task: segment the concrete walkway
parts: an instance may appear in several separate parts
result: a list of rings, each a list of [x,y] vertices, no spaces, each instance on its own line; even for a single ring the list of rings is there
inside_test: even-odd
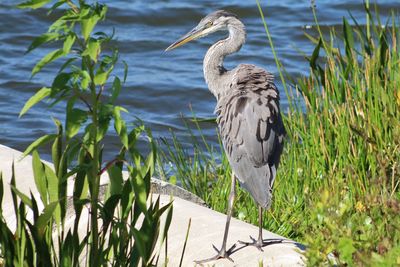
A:
[[[219,249],[222,240],[226,216],[201,205],[201,200],[187,191],[164,182],[154,181],[153,185],[154,199],[160,194],[162,205],[167,204],[173,194],[173,217],[168,236],[168,252],[167,261],[168,266],[179,266],[189,220],[191,218],[191,226],[182,266],[195,266],[194,260],[199,260],[213,256],[215,252],[212,247],[212,243]],[[301,253],[303,246],[285,238],[264,230],[263,235],[264,239],[281,240],[265,247],[262,253],[253,247],[242,247],[239,243],[231,257],[235,262],[224,259],[204,264],[206,266],[304,266],[304,258]],[[13,160],[15,165],[16,180],[17,188],[27,195],[31,191],[38,198],[38,194],[34,182],[30,156],[20,160],[22,153],[13,149],[0,145],[0,170],[3,174],[4,196],[1,208],[8,224],[12,227],[15,222],[9,184],[11,177],[11,168]],[[258,231],[257,227],[232,218],[228,241],[228,246],[232,245],[238,240],[249,241],[249,234],[256,238]],[[159,266],[165,266],[164,246],[159,261]],[[103,183],[107,183],[107,177],[102,178]]]

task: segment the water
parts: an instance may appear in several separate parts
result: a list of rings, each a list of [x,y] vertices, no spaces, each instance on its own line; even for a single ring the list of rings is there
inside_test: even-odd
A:
[[[192,116],[191,108],[196,116],[202,118],[212,118],[215,102],[213,97],[208,91],[202,74],[202,62],[204,54],[211,43],[221,37],[220,34],[196,41],[166,54],[163,50],[170,44],[193,27],[206,14],[218,9],[225,9],[233,12],[241,17],[246,26],[248,34],[247,43],[237,55],[230,56],[226,61],[226,66],[230,68],[243,62],[256,64],[277,74],[272,53],[268,45],[262,22],[255,1],[230,0],[221,1],[207,0],[203,1],[181,0],[116,0],[104,2],[109,5],[107,21],[98,29],[109,33],[115,27],[118,46],[122,57],[130,67],[127,82],[121,94],[119,104],[127,108],[130,112],[125,118],[130,122],[134,121],[136,116],[142,119],[152,130],[155,137],[170,138],[170,128],[190,147],[190,140],[181,116],[188,118]],[[14,0],[0,0],[0,143],[21,150],[38,137],[56,131],[50,116],[64,120],[63,105],[50,109],[44,104],[40,104],[35,107],[25,116],[19,119],[18,114],[26,100],[39,88],[50,85],[58,63],[52,64],[32,79],[29,79],[31,70],[37,60],[53,48],[39,49],[29,54],[23,55],[33,38],[46,31],[53,18],[46,17],[45,9],[34,11],[13,9]],[[313,47],[302,32],[314,33],[312,14],[309,1],[285,0],[269,0],[262,3],[278,55],[289,73],[293,75],[300,75],[307,72],[309,66],[299,50],[311,55]],[[316,1],[319,20],[322,25],[331,26],[340,26],[343,15],[348,17],[348,10],[362,23],[366,22],[362,1],[324,1]],[[383,20],[392,8],[399,10],[398,0],[377,0]],[[216,144],[215,125],[211,123],[203,123],[204,133],[211,144]],[[107,140],[112,152],[108,156],[115,153],[117,138],[112,137]],[[278,78],[277,83],[281,91],[283,111],[287,106],[287,101]],[[117,73],[122,75],[123,67]],[[45,152],[45,159],[50,157]]]

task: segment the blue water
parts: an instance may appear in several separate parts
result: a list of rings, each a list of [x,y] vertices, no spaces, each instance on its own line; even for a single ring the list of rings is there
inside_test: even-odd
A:
[[[207,0],[203,1],[175,0],[115,0],[103,2],[109,5],[107,20],[98,29],[110,33],[114,27],[121,56],[129,66],[129,75],[120,97],[119,104],[127,108],[130,113],[124,117],[131,123],[139,116],[151,129],[156,138],[164,137],[170,139],[171,135],[169,131],[171,128],[189,148],[190,142],[182,117],[188,118],[192,116],[192,110],[200,118],[212,118],[215,102],[213,96],[209,93],[203,78],[202,67],[203,56],[212,42],[225,35],[220,34],[196,41],[166,54],[163,50],[170,44],[197,24],[200,19],[208,13],[218,9],[225,9],[233,12],[240,16],[247,27],[248,39],[239,54],[228,57],[225,64],[228,68],[244,62],[256,64],[278,74],[273,57],[255,1],[221,1]],[[61,60],[45,68],[43,72],[30,79],[30,72],[35,63],[44,55],[53,49],[52,47],[42,48],[26,55],[24,53],[34,37],[46,31],[53,18],[46,16],[46,10],[42,9],[34,11],[13,9],[15,1],[0,0],[0,143],[18,149],[22,150],[38,137],[55,131],[51,116],[64,120],[63,104],[50,109],[44,104],[39,104],[20,120],[18,114],[26,100],[39,88],[50,85]],[[312,53],[313,46],[304,35],[305,31],[310,34],[316,34],[309,1],[285,0],[261,1],[270,31],[279,57],[289,73],[296,76],[307,73],[308,65],[300,50],[309,55]],[[366,21],[362,1],[316,1],[318,16],[321,25],[340,27],[343,15],[349,18],[348,11],[362,24]],[[383,20],[391,9],[399,10],[399,0],[377,0]],[[211,144],[216,144],[215,124],[203,123],[204,133]],[[114,135],[107,139],[110,151],[106,156],[115,153],[117,140]],[[283,111],[287,106],[287,100],[278,78],[276,81],[281,91]],[[116,73],[122,75],[123,65]],[[48,158],[47,151],[42,153]]]

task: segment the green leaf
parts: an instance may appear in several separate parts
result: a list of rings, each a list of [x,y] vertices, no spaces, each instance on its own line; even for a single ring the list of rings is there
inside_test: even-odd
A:
[[[167,203],[168,208],[168,212],[166,218],[163,230],[163,233],[161,238],[161,242],[164,242],[167,236],[168,230],[172,221],[173,213],[173,208],[172,201],[173,201],[171,198],[171,201],[168,205]]]
[[[169,183],[173,185],[176,185],[177,183],[177,179],[175,175],[171,175],[168,180]]]
[[[55,10],[59,7],[63,5],[64,3],[65,5],[66,0],[61,0],[63,1],[59,1],[57,2],[52,6],[48,9],[47,15],[49,15]]]
[[[48,165],[44,164],[43,164],[46,177],[47,181],[47,191],[49,195],[49,198],[50,202],[54,202],[54,201],[58,200],[58,179],[56,175],[52,169]]]
[[[126,62],[124,61],[122,61],[124,65],[124,77],[123,82],[125,83],[127,78],[128,72],[128,66]]]
[[[135,195],[132,189],[132,186],[130,181],[129,180],[125,181],[125,182],[123,186],[121,200],[121,209],[122,219],[128,218],[129,214],[131,213],[131,209],[134,201],[135,199]],[[130,169],[132,169],[128,167],[130,166],[127,167]],[[132,172],[132,170],[129,171]]]
[[[346,52],[347,56],[351,59],[353,57],[352,54],[352,50],[354,47],[354,43],[353,30],[351,26],[349,24],[346,18],[343,17],[343,24],[344,36]]]
[[[112,88],[112,95],[110,101],[112,103],[114,103],[118,97],[120,93],[121,89],[121,82],[119,78],[117,77],[115,77]]]
[[[53,120],[56,125],[58,131],[57,135],[58,135],[54,142],[52,146],[52,158],[54,166],[56,173],[60,172],[59,171],[59,168],[61,164],[60,162],[62,155],[62,140],[63,130],[62,125],[60,121],[56,119],[53,119]]]
[[[2,172],[0,172],[0,207],[3,207],[2,204],[3,197],[4,193],[3,178]],[[0,217],[2,217],[2,212],[0,208]]]
[[[32,193],[31,191],[30,193],[30,199],[32,203],[33,220],[36,221],[39,215],[39,213],[37,203],[37,202],[35,198]]]
[[[339,253],[339,258],[349,265],[351,266],[353,261],[352,262],[352,257],[353,253],[357,251],[353,244],[353,240],[352,239],[345,237],[343,237],[339,239],[338,249]]]
[[[132,233],[134,237],[135,242],[134,245],[142,258],[146,258],[146,256],[148,252],[146,246],[146,242],[147,244],[148,237],[145,236],[145,233],[143,233],[134,228],[132,228]],[[135,260],[135,257],[132,257],[131,260]],[[132,266],[134,266],[133,264]]]
[[[67,26],[68,20],[67,22],[66,16],[63,16],[59,18],[50,25],[48,29],[48,32],[63,32],[64,30],[68,25]]]
[[[76,135],[79,131],[83,123],[87,122],[88,115],[86,111],[80,109],[74,108],[72,109],[67,110],[66,123],[66,134],[67,138],[71,138]]]
[[[116,106],[114,109],[114,127],[116,131],[120,138],[122,144],[128,149],[129,147],[129,142],[128,137],[126,124],[124,120],[122,118],[120,113],[121,109],[121,107]]]
[[[71,230],[68,230],[68,232],[61,245],[61,251],[60,255],[69,255],[67,256],[60,257],[59,267],[60,266],[76,266],[73,261],[73,257],[70,255],[73,255],[76,250],[78,246],[78,244],[74,243],[75,237],[71,234]],[[79,254],[79,251],[78,253],[75,254]]]
[[[33,169],[34,179],[36,186],[37,189],[40,195],[42,201],[45,206],[46,206],[48,202],[47,195],[47,180],[45,175],[43,163],[41,162],[39,154],[35,149],[32,154],[32,165]]]
[[[84,40],[86,41],[89,37],[100,18],[99,17],[97,14],[93,14],[87,19],[85,19],[81,20],[81,30]]]
[[[30,8],[35,9],[39,8],[48,3],[52,1],[53,0],[30,0],[17,5],[18,8]]]
[[[74,188],[73,195],[74,199],[83,199],[86,197],[88,189],[88,182],[86,178],[86,174],[89,170],[89,164],[90,160],[89,155],[85,152],[81,151],[81,155],[80,153],[78,161],[79,163],[77,173],[75,177]]]
[[[146,186],[144,182],[144,180],[139,173],[137,173],[132,175],[133,188],[135,193],[136,199],[136,201],[139,207],[142,212],[146,213],[147,209],[147,204],[146,206],[147,201],[147,197]]]
[[[16,215],[18,214],[17,197],[14,191],[12,190],[11,189],[12,201],[13,199],[14,214]],[[12,173],[10,182],[10,186],[14,186],[14,188],[16,184],[15,177],[15,164],[13,160],[12,165]]]
[[[70,73],[60,72],[54,79],[51,87],[52,91],[50,97],[54,97],[61,91],[65,90],[69,88],[68,84],[74,74]]]
[[[89,85],[91,80],[90,76],[88,72],[84,70],[80,73],[81,75],[81,88],[85,90],[87,89]]]
[[[110,178],[110,183],[109,188],[111,196],[112,195],[117,194],[121,194],[123,189],[123,178],[122,171],[121,167],[114,165],[107,170]]]
[[[100,71],[95,75],[94,80],[95,85],[101,85],[105,84],[108,78],[109,72]]]
[[[380,36],[379,41],[380,60],[381,66],[379,67],[386,67],[388,62],[387,63],[388,57],[388,51],[389,47],[386,35],[383,31]],[[380,72],[382,71],[381,69]]]
[[[41,36],[35,38],[25,53],[29,53],[30,52],[41,45],[45,43],[47,43],[53,40],[57,40],[60,36],[58,33],[50,32],[51,33],[46,33],[41,35]]]
[[[154,172],[154,170],[156,159],[156,152],[155,154],[153,150],[151,153],[149,153],[146,159],[145,166],[147,168],[142,168],[142,175],[144,176],[148,175],[150,179]]]
[[[29,154],[34,150],[43,145],[49,142],[54,140],[57,136],[57,134],[52,134],[48,135],[45,135],[41,137],[36,140],[30,145],[28,147],[23,153],[24,154],[20,157],[22,158],[26,157]]]
[[[319,39],[319,41],[316,47],[315,47],[310,60],[309,59],[310,63],[310,65],[314,71],[315,70],[317,69],[317,63],[316,63],[319,56],[320,49],[322,45],[322,39]]]
[[[113,222],[115,211],[116,208],[119,203],[121,196],[121,194],[116,194],[111,196],[105,201],[102,214],[103,220],[103,227]]]
[[[95,138],[99,141],[102,140],[107,133],[108,131],[110,122],[112,118],[113,112],[113,106],[108,104],[101,104],[99,110],[99,122],[98,127],[97,138]]]
[[[49,202],[56,202],[56,200],[58,204],[59,199],[59,182],[57,177],[53,170],[50,167],[45,164],[43,164],[47,181],[47,190],[49,198]],[[59,204],[56,210],[55,219],[57,223],[61,223],[61,206],[60,208]]]
[[[91,38],[88,43],[87,47],[82,54],[82,56],[88,56],[95,62],[97,62],[98,56],[100,53],[101,49],[101,45],[99,41],[95,39]]]
[[[79,58],[74,57],[73,58],[69,58],[60,68],[59,72],[60,74],[63,70],[71,65],[71,63],[78,59]]]
[[[182,265],[183,257],[184,259],[185,250],[187,243],[188,239],[191,226],[191,218],[189,218],[188,226],[187,229],[185,238],[185,242],[184,243],[182,252],[179,266],[181,267]]]
[[[217,120],[214,116],[214,118],[198,118],[194,117],[189,120],[195,123],[216,123],[216,119]]]
[[[36,226],[38,230],[40,235],[43,235],[44,231],[47,226],[51,227],[51,225],[48,225],[48,223],[53,216],[53,215],[55,212],[58,205],[58,201],[55,201],[46,206],[43,210],[41,215],[40,215],[35,223],[35,227]]]
[[[28,196],[23,193],[17,189],[15,185],[10,185],[13,192],[20,198],[23,203],[31,208],[32,208],[32,203]]]
[[[76,39],[76,36],[72,34],[69,34],[64,41],[63,46],[63,54],[65,55],[69,53]]]
[[[304,36],[308,38],[312,43],[316,45],[316,43],[317,45],[319,41],[320,40],[312,36],[306,32],[303,32]]]
[[[97,4],[90,7],[91,6],[83,6],[81,10],[81,31],[85,41],[88,39],[98,21],[104,19],[107,11],[107,6]]]
[[[51,91],[51,89],[46,87],[43,87],[38,91],[26,102],[24,106],[20,112],[19,117],[21,117],[32,107],[45,98],[50,95]]]
[[[33,76],[41,70],[44,66],[58,58],[62,56],[63,54],[63,49],[58,49],[49,53],[40,60],[34,67],[32,71],[32,76]]]
[[[98,5],[97,8],[98,8],[97,12],[99,13],[100,19],[104,20],[105,17],[108,10],[108,7],[105,5]]]

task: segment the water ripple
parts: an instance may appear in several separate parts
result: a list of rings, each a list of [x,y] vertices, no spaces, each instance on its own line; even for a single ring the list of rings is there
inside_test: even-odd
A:
[[[123,115],[130,122],[134,122],[137,115],[152,129],[155,136],[170,138],[169,128],[173,130],[187,145],[191,142],[181,117],[191,118],[193,111],[198,116],[204,118],[212,118],[215,104],[215,99],[208,91],[203,78],[202,67],[203,56],[211,43],[221,38],[218,34],[199,40],[167,54],[163,50],[170,44],[193,27],[204,15],[217,9],[225,9],[234,12],[240,16],[245,24],[248,32],[248,40],[239,54],[227,57],[226,66],[232,68],[239,63],[246,62],[256,64],[278,75],[271,50],[268,44],[262,21],[254,1],[230,0],[221,1],[207,0],[202,1],[176,0],[117,0],[104,1],[110,5],[107,20],[99,25],[99,30],[110,33],[116,29],[116,40],[112,45],[117,45],[121,53],[121,57],[129,64],[130,70],[126,85],[122,91],[119,104],[127,108],[131,113]],[[63,104],[51,110],[43,103],[38,105],[22,118],[18,120],[18,114],[24,103],[38,88],[51,84],[53,78],[60,65],[59,61],[45,68],[43,72],[30,79],[31,69],[39,59],[56,47],[51,45],[24,55],[26,50],[33,38],[45,32],[58,13],[48,16],[45,9],[31,11],[12,8],[15,4],[15,0],[3,0],[0,4],[0,112],[0,143],[22,149],[39,136],[54,131],[54,125],[50,117],[64,118]],[[310,1],[286,0],[273,0],[265,3],[263,8],[279,57],[290,74],[298,76],[308,71],[308,64],[300,51],[310,56],[313,47],[304,35],[304,31],[315,36],[314,20],[310,7]],[[344,0],[334,1],[322,0],[317,2],[318,18],[324,30],[331,26],[341,31],[342,17],[351,12],[361,23],[365,23],[362,1],[350,1]],[[386,20],[390,9],[395,8],[399,11],[397,0],[379,0],[382,21]],[[204,133],[213,145],[217,146],[215,123],[203,123]],[[112,136],[106,143],[114,148],[118,141],[117,136]],[[286,110],[287,100],[282,90],[282,109]],[[118,76],[124,74],[122,65],[117,71]],[[281,89],[279,79],[275,80]]]

